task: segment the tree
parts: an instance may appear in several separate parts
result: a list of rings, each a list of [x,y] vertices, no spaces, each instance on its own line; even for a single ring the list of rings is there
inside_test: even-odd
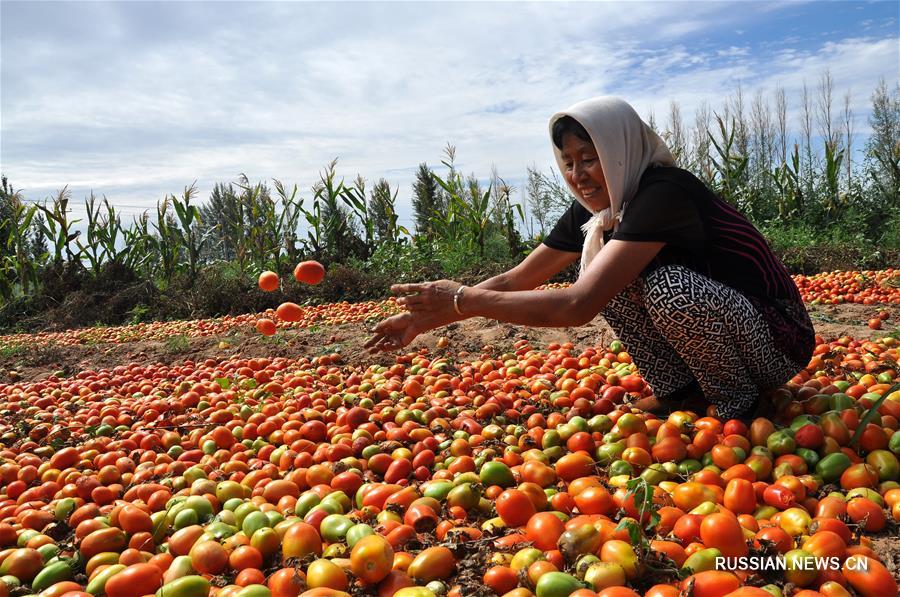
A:
[[[873,132],[866,143],[865,160],[865,172],[884,213],[895,213],[900,206],[900,85],[895,85],[894,89],[889,91],[885,81],[882,77],[872,97],[872,112],[868,120]]]
[[[687,137],[682,118],[679,104],[673,100],[670,104],[669,121],[668,119],[667,129],[663,135],[677,165],[681,167],[686,167],[688,159],[687,152]]]
[[[0,179],[0,256],[11,254],[8,245],[8,241],[12,234],[13,219],[16,205],[21,201],[20,193],[14,189],[4,174]]]
[[[231,261],[235,259],[238,239],[234,237],[235,227],[228,223],[239,220],[240,208],[238,204],[238,199],[232,184],[216,183],[212,190],[208,201],[200,206],[200,213],[203,230],[214,230],[210,241],[205,248],[204,257],[209,260],[219,259],[226,261]]]
[[[419,165],[416,175],[416,179],[413,185],[413,197],[412,202],[417,233],[430,236],[434,233],[431,219],[442,211],[443,204],[442,193],[438,184],[434,179],[430,169],[424,161]]]
[[[537,221],[539,236],[544,237],[547,233],[547,229],[550,221],[553,204],[549,193],[543,184],[541,173],[533,166],[527,167],[527,179],[525,191],[527,204],[531,212],[533,219]]]
[[[703,100],[695,112],[694,125],[691,133],[692,137],[691,141],[693,157],[690,161],[691,167],[700,179],[708,184],[712,184],[715,174],[714,168],[710,154],[711,145],[710,134],[712,123],[712,117],[708,102]]]
[[[376,236],[380,242],[394,241],[398,235],[397,224],[397,215],[395,209],[396,198],[399,189],[392,192],[389,182],[382,177],[375,184],[370,193],[369,201],[371,216],[374,222]]]

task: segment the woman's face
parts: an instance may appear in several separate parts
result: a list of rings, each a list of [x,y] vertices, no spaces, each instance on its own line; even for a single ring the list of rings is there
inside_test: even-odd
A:
[[[565,168],[564,175],[567,182],[577,193],[579,198],[589,205],[595,211],[600,211],[610,206],[610,199],[600,161],[596,150],[593,144],[582,140],[573,134],[568,134],[563,137],[561,153]]]

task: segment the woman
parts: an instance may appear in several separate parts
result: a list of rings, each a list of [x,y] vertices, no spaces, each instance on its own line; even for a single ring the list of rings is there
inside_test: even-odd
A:
[[[636,403],[639,408],[669,410],[700,397],[715,405],[718,417],[747,418],[759,412],[761,394],[777,387],[807,365],[814,346],[813,327],[794,283],[756,228],[690,173],[678,168],[663,141],[643,122],[631,106],[617,98],[602,97],[583,101],[551,117],[550,129],[555,157],[575,200],[543,243],[514,269],[469,288],[449,280],[392,286],[392,291],[403,295],[398,301],[409,310],[377,324],[368,346],[373,350],[391,350],[407,345],[419,333],[476,315],[521,325],[558,327],[583,325],[601,313],[622,341],[656,396]],[[579,280],[562,291],[531,290],[581,257]]]

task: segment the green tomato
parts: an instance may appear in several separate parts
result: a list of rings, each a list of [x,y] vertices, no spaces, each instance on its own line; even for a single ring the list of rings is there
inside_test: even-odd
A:
[[[816,473],[821,476],[825,483],[832,483],[838,480],[843,472],[852,465],[848,455],[841,452],[838,452],[827,455],[821,459],[816,466]]]
[[[511,487],[516,485],[515,479],[512,472],[507,465],[501,462],[492,461],[484,463],[479,472],[479,476],[480,482],[486,486],[496,485],[505,488]]]
[[[354,522],[350,519],[342,514],[330,514],[321,520],[320,530],[322,538],[331,543],[342,541],[350,529],[354,526]]]
[[[537,597],[566,597],[578,589],[586,587],[585,583],[570,575],[562,572],[547,572],[540,577],[537,583],[536,590]]]

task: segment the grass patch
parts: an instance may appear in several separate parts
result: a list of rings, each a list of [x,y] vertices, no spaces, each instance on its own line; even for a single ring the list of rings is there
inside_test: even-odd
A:
[[[7,345],[0,347],[0,359],[11,359],[22,355],[27,352],[27,347],[23,344],[13,344],[11,345]]]
[[[187,337],[183,335],[175,335],[166,339],[165,346],[166,351],[173,354],[177,354],[189,351],[190,345]]]

